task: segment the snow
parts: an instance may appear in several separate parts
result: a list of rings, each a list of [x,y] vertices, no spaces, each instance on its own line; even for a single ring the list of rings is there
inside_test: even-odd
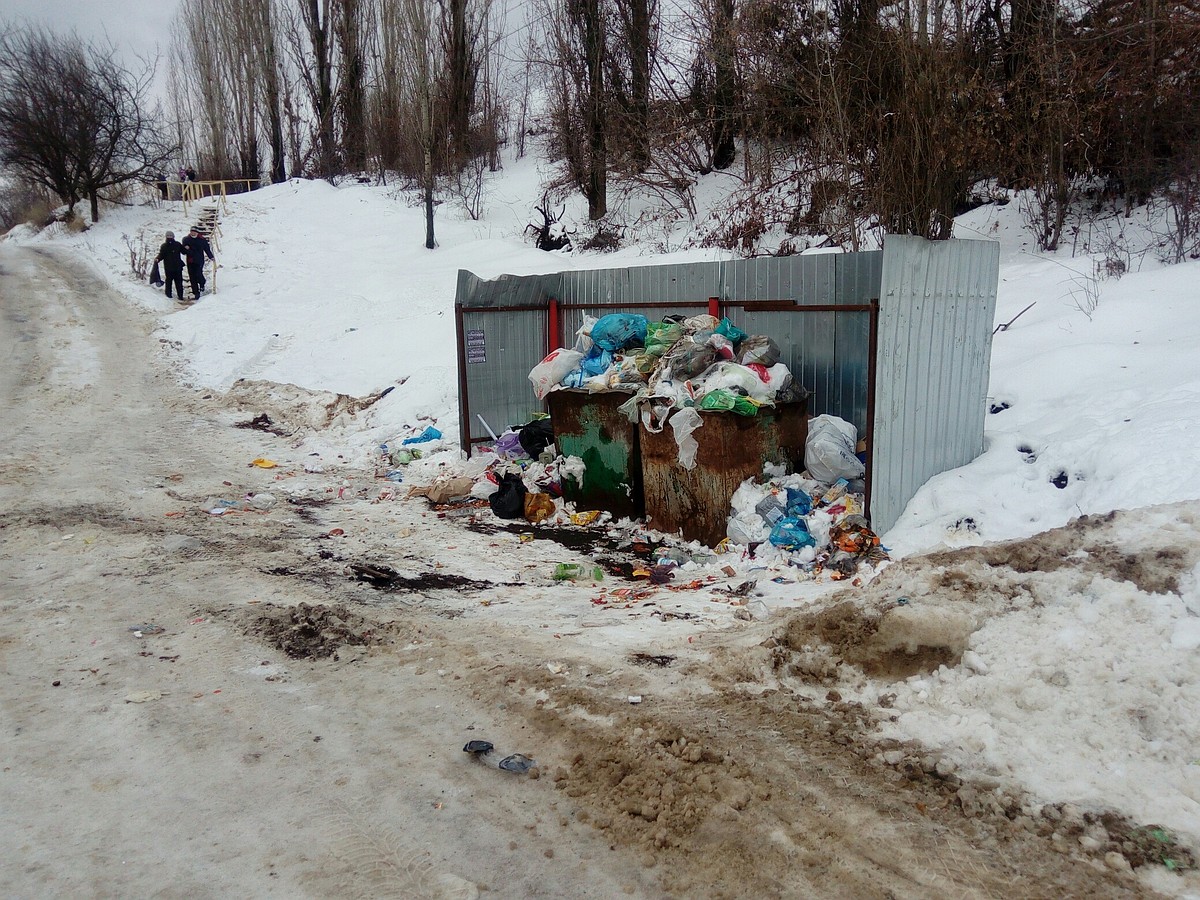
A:
[[[686,250],[648,256],[637,245],[606,256],[535,251],[521,233],[541,195],[539,167],[529,159],[512,162],[490,186],[485,216],[476,222],[449,202],[437,209],[437,249],[424,249],[423,211],[396,187],[293,181],[229,199],[217,247],[216,292],[183,309],[129,278],[125,237],[143,233],[153,249],[169,227],[179,233],[187,223],[178,203],[113,209],[84,235],[17,229],[9,239],[71,246],[92,258],[113,285],[160,316],[163,339],[178,343],[187,378],[195,387],[228,391],[244,379],[361,396],[394,389],[359,416],[341,415],[302,448],[371,466],[380,443],[396,443],[434,424],[445,436],[407,470],[405,481],[427,484],[435,474],[478,474],[487,460],[463,462],[458,453],[453,302],[458,269],[482,276],[715,259],[714,251]],[[1133,546],[1169,535],[1182,548],[1196,549],[1200,493],[1200,262],[1162,267],[1146,256],[1120,279],[1098,277],[1102,255],[1044,255],[1031,251],[1018,202],[980,207],[958,220],[959,236],[1000,240],[1002,256],[996,323],[1011,325],[995,334],[984,453],[970,464],[930,480],[882,541],[896,557],[1038,535],[1085,515],[1126,509],[1116,541]],[[1128,581],[1080,569],[1032,573],[1013,597],[980,606],[965,625],[950,615],[938,627],[967,629],[961,663],[894,683],[896,720],[879,725],[879,735],[921,744],[948,757],[963,774],[977,772],[1014,783],[1035,801],[1115,809],[1142,823],[1162,824],[1197,845],[1200,827],[1200,568],[1189,571],[1174,592],[1149,592]],[[512,573],[514,558],[429,544],[439,562],[517,581],[524,601],[496,612],[556,628],[607,624],[602,640],[624,646],[645,626],[587,606],[591,584],[533,584]],[[761,575],[760,599],[772,610],[817,604],[836,586],[803,581],[782,562],[719,557],[745,575]],[[662,639],[731,625],[730,607],[691,600],[682,592],[672,598],[699,617],[655,632]],[[684,235],[660,221],[653,245],[681,248]],[[736,504],[749,529],[760,493],[748,489]],[[571,201],[566,221],[584,219],[579,201]],[[1149,223],[1129,221],[1127,233]]]

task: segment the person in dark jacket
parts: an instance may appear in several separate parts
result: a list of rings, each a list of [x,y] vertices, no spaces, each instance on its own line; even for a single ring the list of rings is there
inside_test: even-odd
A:
[[[174,232],[168,231],[165,236],[165,240],[161,247],[154,263],[163,263],[163,271],[166,281],[165,293],[168,298],[172,298],[172,286],[174,285],[177,297],[180,301],[184,300],[182,279],[184,247],[174,239]]]
[[[187,267],[189,279],[195,300],[205,291],[206,281],[204,274],[205,255],[210,260],[214,259],[209,242],[205,237],[201,235],[196,227],[192,227],[188,236],[183,239],[182,246],[186,254]]]

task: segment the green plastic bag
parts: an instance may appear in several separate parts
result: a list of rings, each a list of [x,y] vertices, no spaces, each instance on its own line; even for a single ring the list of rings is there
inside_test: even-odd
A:
[[[730,392],[722,389],[718,389],[709,392],[702,397],[699,405],[702,410],[723,411],[735,410],[736,406],[737,400]]]
[[[645,345],[645,353],[660,357],[675,343],[683,336],[683,330],[681,326],[675,323],[658,322],[648,324]]]
[[[731,410],[739,415],[748,416],[756,416],[760,406],[747,397],[737,397]]]
[[[717,333],[723,335],[736,345],[747,337],[747,333],[732,324],[728,318],[724,318],[717,326],[714,330]]]

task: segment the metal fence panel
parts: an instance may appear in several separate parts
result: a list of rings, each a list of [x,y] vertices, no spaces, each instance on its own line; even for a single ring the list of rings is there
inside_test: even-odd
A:
[[[525,276],[501,275],[494,279],[484,280],[466,270],[459,270],[456,293],[456,304],[469,308],[506,308],[528,306],[545,306],[549,298],[555,295],[559,288],[560,274],[552,274]]]
[[[719,296],[722,262],[713,262],[591,270],[576,270],[559,273],[561,282],[556,295],[559,302],[567,304],[583,303],[633,307],[653,303],[699,303],[702,307],[709,297]]]
[[[730,305],[730,320],[750,333],[771,335],[781,347],[782,358],[797,380],[813,393],[808,406],[813,415],[834,414],[854,423],[860,434],[866,433],[870,368],[869,351],[870,315],[866,312],[810,312],[737,309],[734,303],[758,301],[788,301],[799,306],[863,306],[878,298],[882,253],[876,251],[852,254],[823,254],[726,262],[726,280],[723,296]]]
[[[915,237],[888,235],[883,253],[871,479],[871,514],[873,527],[881,533],[892,527],[913,495],[930,477],[972,461],[981,451],[998,270],[999,244],[985,241],[930,242]]]
[[[460,373],[465,374],[466,384],[460,386],[460,397],[466,402],[463,442],[490,437],[478,417],[482,416],[498,435],[508,426],[526,423],[541,406],[533,392],[527,373],[545,356],[547,322],[544,309],[498,309],[485,311],[464,308],[462,312],[465,363],[460,364]]]

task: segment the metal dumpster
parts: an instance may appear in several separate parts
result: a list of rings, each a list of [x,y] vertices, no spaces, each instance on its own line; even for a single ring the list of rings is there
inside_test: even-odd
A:
[[[631,397],[623,392],[591,392],[575,390],[557,390],[550,393],[547,399],[558,452],[565,456],[576,456],[584,461],[586,468],[581,484],[573,479],[564,479],[562,486],[564,498],[575,503],[579,509],[599,509],[608,511],[616,517],[641,518],[645,511],[643,494],[638,425],[629,421],[617,408]]]
[[[681,533],[684,538],[714,546],[725,537],[732,496],[745,479],[761,476],[765,462],[788,465],[790,472],[803,470],[807,425],[807,404],[802,402],[764,408],[755,417],[745,417],[730,412],[702,411],[703,425],[692,433],[698,444],[695,468],[687,470],[678,463],[678,447],[669,424],[658,434],[640,426],[641,463],[646,515],[651,528],[668,534]]]

